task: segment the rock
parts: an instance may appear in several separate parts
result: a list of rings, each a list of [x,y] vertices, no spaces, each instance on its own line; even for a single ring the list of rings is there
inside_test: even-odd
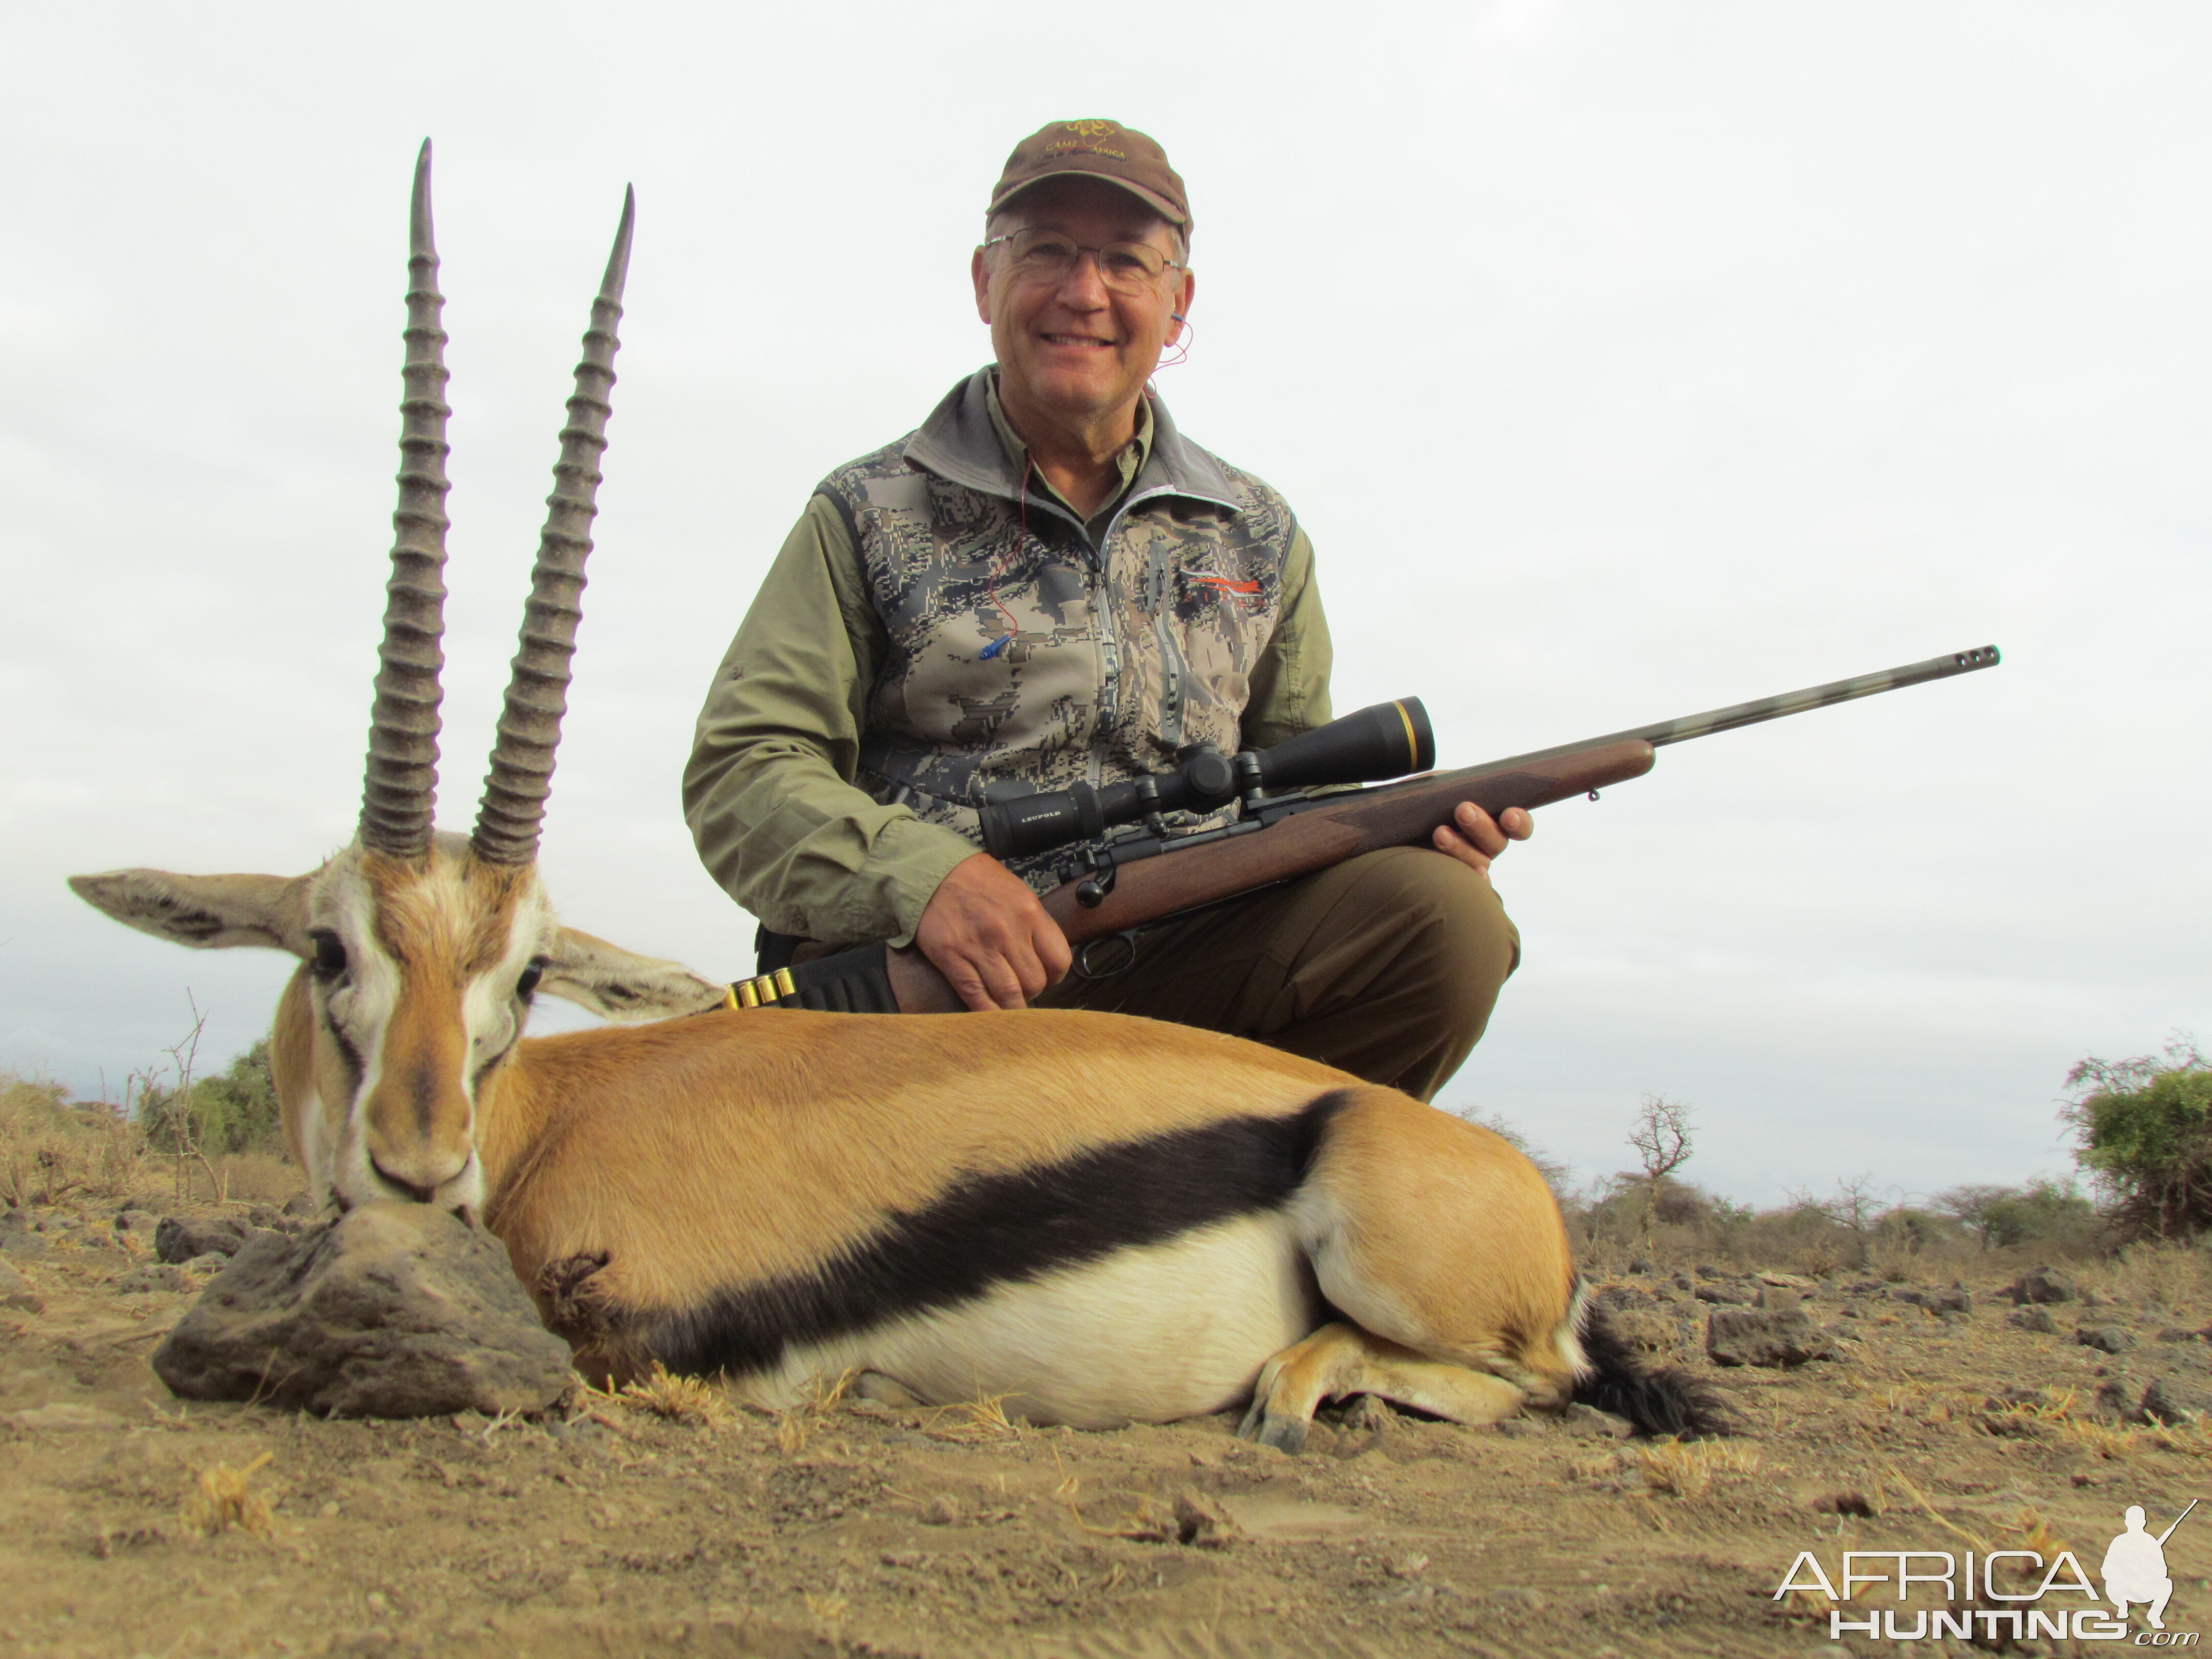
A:
[[[1526,1437],[1540,1433],[1542,1425],[1535,1419],[1527,1417],[1513,1417],[1500,1420],[1493,1425],[1497,1433],[1506,1437]]]
[[[283,1206],[282,1213],[286,1216],[296,1218],[311,1218],[317,1214],[321,1207],[311,1194],[303,1192],[295,1195]]]
[[[1609,1327],[1617,1336],[1635,1348],[1650,1353],[1666,1353],[1678,1344],[1678,1330],[1673,1320],[1655,1311],[1634,1310],[1611,1315]]]
[[[1628,1420],[1584,1404],[1576,1403],[1568,1406],[1559,1417],[1560,1426],[1575,1438],[1603,1437],[1622,1439],[1632,1437],[1635,1431],[1633,1424]]]
[[[1801,1308],[1805,1299],[1803,1293],[1795,1289],[1762,1285],[1753,1297],[1752,1305],[1762,1309],[1776,1311],[1787,1311]]]
[[[1702,1283],[1696,1286],[1694,1295],[1698,1300],[1719,1306],[1747,1306],[1752,1301],[1751,1294],[1741,1286],[1723,1282],[1715,1283]]]
[[[177,1395],[197,1399],[255,1399],[331,1415],[395,1418],[544,1409],[573,1383],[567,1346],[544,1328],[496,1239],[428,1205],[368,1204],[295,1239],[266,1231],[250,1240],[151,1356],[155,1370]]]
[[[162,1264],[145,1267],[125,1273],[116,1282],[117,1291],[122,1296],[185,1291],[192,1289],[192,1283],[180,1268],[173,1265]]]
[[[191,1258],[181,1264],[186,1273],[203,1278],[210,1277],[227,1267],[233,1257],[222,1252],[212,1251]]]
[[[1240,1528],[1217,1500],[1195,1489],[1185,1488],[1173,1500],[1178,1542],[1200,1548],[1223,1549],[1239,1540],[1243,1535]]]
[[[1653,1263],[1650,1258],[1639,1255],[1631,1261],[1628,1270],[1631,1273],[1641,1275],[1649,1275],[1653,1273],[1656,1270]]]
[[[45,1303],[31,1287],[28,1280],[15,1268],[3,1259],[0,1259],[0,1307],[14,1311],[36,1314],[44,1311]]]
[[[1692,1292],[1695,1287],[1693,1280],[1686,1273],[1678,1273],[1673,1276],[1672,1283],[1677,1291],[1686,1293]]]
[[[1655,1299],[1650,1292],[1640,1287],[1625,1285],[1612,1285],[1600,1291],[1593,1299],[1598,1306],[1616,1310],[1655,1306]]]
[[[2092,1401],[2089,1414],[2094,1419],[2105,1422],[2127,1422],[2137,1419],[2136,1398],[2124,1378],[2109,1378],[2100,1385]]]
[[[155,1250],[159,1261],[180,1264],[208,1253],[218,1253],[226,1256],[235,1255],[253,1231],[242,1219],[228,1217],[194,1219],[172,1217],[161,1219],[155,1232]]]
[[[1763,1271],[1755,1275],[1759,1283],[1766,1286],[1795,1290],[1809,1294],[1817,1288],[1817,1281],[1806,1276],[1773,1271]]]
[[[1698,1264],[1694,1270],[1697,1277],[1702,1280],[1719,1279],[1722,1276],[1719,1269],[1711,1264]]]
[[[2164,1343],[2192,1343],[2203,1340],[2203,1333],[2197,1329],[2181,1328],[2165,1328],[2158,1331],[2155,1340]]]
[[[2006,1317],[2008,1325],[2031,1332],[2041,1334],[2055,1334],[2057,1328],[2056,1322],[2045,1307],[2031,1304],[2018,1309]]]
[[[0,1231],[12,1231],[27,1230],[30,1225],[31,1219],[27,1212],[21,1207],[11,1206],[0,1212]]]
[[[1815,1327],[1802,1310],[1770,1310],[1743,1308],[1717,1308],[1709,1321],[1706,1346],[1709,1356],[1718,1364],[1786,1368],[1813,1359],[1835,1358],[1835,1350],[1826,1333]]]
[[[2055,1304],[2079,1299],[2080,1288],[2069,1276],[2051,1267],[2045,1266],[2019,1275],[2008,1292],[2017,1304]]]
[[[2194,1385],[2171,1376],[2154,1379],[2143,1391],[2137,1414],[2145,1420],[2168,1425],[2182,1424],[2212,1413],[2212,1395]]]
[[[149,1212],[135,1208],[123,1210],[114,1218],[113,1229],[120,1236],[132,1237],[150,1244],[161,1218]]]
[[[0,1234],[0,1252],[19,1255],[40,1255],[47,1252],[49,1246],[46,1237],[40,1233],[28,1231],[10,1231]]]
[[[2118,1355],[2135,1346],[2134,1338],[2126,1331],[2118,1326],[2085,1327],[2077,1328],[2075,1337],[2076,1343],[2108,1354]]]
[[[1954,1315],[1966,1316],[1972,1313],[1973,1304],[1971,1292],[1961,1285],[1954,1284],[1951,1288],[1929,1292],[1921,1304],[1928,1310],[1939,1316]]]

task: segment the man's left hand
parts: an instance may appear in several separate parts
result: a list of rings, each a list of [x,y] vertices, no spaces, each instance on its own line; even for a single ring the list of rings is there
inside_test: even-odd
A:
[[[1496,820],[1473,802],[1462,802],[1455,808],[1454,824],[1438,827],[1433,833],[1432,843],[1436,848],[1460,860],[1480,873],[1486,873],[1492,860],[1504,851],[1510,841],[1526,841],[1533,831],[1533,820],[1524,809],[1510,806]]]

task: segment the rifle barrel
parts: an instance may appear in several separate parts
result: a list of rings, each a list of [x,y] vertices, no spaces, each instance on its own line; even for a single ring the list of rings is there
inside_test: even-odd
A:
[[[2002,659],[1994,645],[1965,650],[1917,663],[1534,752],[1492,764],[1499,767],[1547,759],[1600,744],[1626,740],[1639,740],[1658,747],[1996,665]]]

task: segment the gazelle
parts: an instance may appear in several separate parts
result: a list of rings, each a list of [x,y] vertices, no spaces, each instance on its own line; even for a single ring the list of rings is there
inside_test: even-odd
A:
[[[270,1053],[288,1138],[315,1192],[339,1210],[374,1201],[439,1204],[492,1231],[587,1376],[626,1376],[659,1360],[678,1370],[726,1373],[765,1402],[789,1402],[813,1376],[856,1368],[878,1396],[938,1402],[993,1394],[1035,1419],[1091,1425],[1183,1418],[1251,1401],[1243,1431],[1291,1449],[1325,1398],[1364,1391],[1471,1424],[1586,1399],[1667,1431],[1711,1428],[1717,1413],[1692,1383],[1633,1365],[1582,1296],[1558,1206],[1529,1160],[1493,1133],[1312,1062],[1219,1035],[1108,1015],[1031,1012],[938,1018],[735,1009],[725,987],[560,926],[535,864],[573,651],[633,216],[628,199],[583,349],[510,687],[477,822],[467,839],[434,831],[447,417],[426,143],[415,176],[398,527],[359,830],[354,842],[307,876],[186,876],[140,869],[74,878],[76,892],[125,924],[192,947],[271,946],[301,960],[278,1004]],[[525,1041],[530,1002],[542,992],[630,1024]]]

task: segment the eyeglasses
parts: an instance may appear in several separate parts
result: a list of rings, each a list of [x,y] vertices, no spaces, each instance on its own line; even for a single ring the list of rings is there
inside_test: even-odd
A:
[[[1169,269],[1183,270],[1188,267],[1170,258],[1158,247],[1142,242],[1116,241],[1096,248],[1081,246],[1064,233],[1042,229],[1026,229],[985,240],[985,248],[1008,243],[1013,271],[1018,281],[1057,284],[1073,272],[1084,252],[1094,253],[1101,280],[1109,288],[1126,294],[1149,291]]]

